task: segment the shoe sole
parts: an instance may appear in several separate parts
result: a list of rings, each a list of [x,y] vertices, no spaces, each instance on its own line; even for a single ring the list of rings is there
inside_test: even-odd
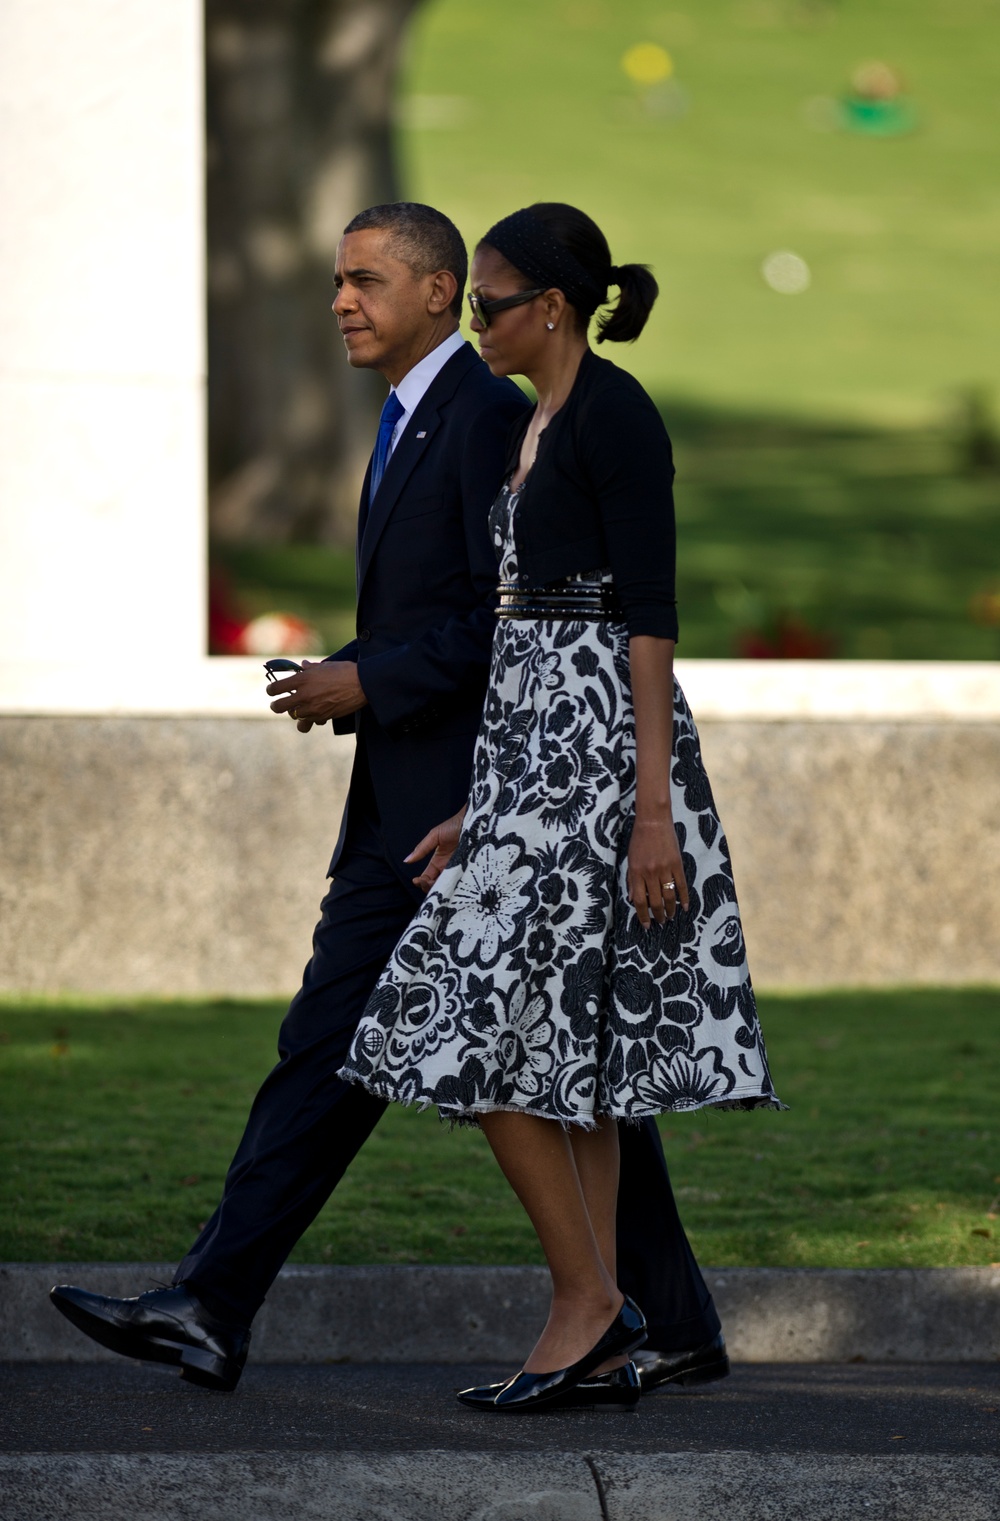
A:
[[[639,1397],[627,1402],[619,1400],[613,1401],[590,1400],[584,1399],[568,1399],[563,1403],[557,1403],[547,1408],[554,1410],[588,1410],[603,1414],[631,1414],[638,1410],[640,1402]]]
[[[99,1344],[118,1354],[138,1360],[181,1367],[181,1378],[194,1384],[221,1392],[231,1392],[236,1388],[242,1369],[233,1374],[225,1359],[182,1342],[175,1342],[164,1338],[144,1337],[110,1324],[66,1299],[53,1297],[52,1302],[71,1323]]]
[[[194,1385],[219,1392],[232,1392],[237,1386],[242,1370],[233,1375],[224,1359],[185,1344],[180,1347],[181,1379]]]
[[[553,1411],[590,1410],[603,1414],[632,1414],[639,1408],[641,1396],[628,1401],[591,1399],[585,1396],[573,1398],[571,1395],[541,1408]],[[488,1401],[473,1401],[463,1400],[459,1395],[459,1402],[469,1409],[484,1413],[496,1414],[493,1404]]]
[[[729,1358],[725,1357],[716,1361],[695,1367],[666,1377],[643,1389],[644,1394],[652,1393],[661,1388],[672,1389],[695,1387],[721,1380],[730,1375],[731,1369]]]

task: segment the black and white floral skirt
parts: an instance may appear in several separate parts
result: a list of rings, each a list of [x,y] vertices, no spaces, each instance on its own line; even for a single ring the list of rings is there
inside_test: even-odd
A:
[[[773,1092],[748,969],[729,854],[703,764],[695,725],[679,685],[674,690],[673,814],[690,894],[690,909],[644,932],[627,895],[627,852],[634,813],[635,747],[626,628],[622,624],[551,620],[500,622],[496,631],[488,696],[476,749],[470,804],[457,851],[402,938],[365,1011],[342,1075],[390,1101],[437,1106],[442,1116],[462,1121],[491,1110],[519,1111],[587,1127],[604,1114],[631,1121],[660,1111],[718,1107],[782,1107]],[[509,578],[514,544],[505,532],[503,573]]]

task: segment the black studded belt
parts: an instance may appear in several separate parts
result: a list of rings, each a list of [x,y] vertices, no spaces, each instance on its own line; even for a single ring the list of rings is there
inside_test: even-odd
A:
[[[503,620],[528,619],[608,622],[622,620],[622,611],[611,585],[577,583],[565,585],[557,590],[549,588],[528,590],[511,583],[500,583],[498,617]]]

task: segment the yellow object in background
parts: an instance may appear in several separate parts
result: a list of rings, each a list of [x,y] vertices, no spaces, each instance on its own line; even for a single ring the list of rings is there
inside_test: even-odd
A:
[[[674,71],[674,64],[670,54],[660,45],[648,42],[634,44],[625,52],[621,60],[621,68],[636,83],[647,86],[658,84],[671,77]]]

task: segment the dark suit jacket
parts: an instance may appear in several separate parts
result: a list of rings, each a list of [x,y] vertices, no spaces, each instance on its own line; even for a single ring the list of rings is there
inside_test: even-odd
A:
[[[389,857],[407,883],[416,872],[402,861],[429,829],[453,814],[468,796],[473,750],[486,688],[495,619],[498,566],[488,529],[488,512],[502,482],[508,427],[530,404],[510,380],[495,378],[468,343],[448,360],[419,403],[389,461],[374,501],[366,511],[369,481],[365,478],[359,522],[357,639],[330,659],[355,660],[368,705],[352,719],[335,725],[337,733],[355,729],[359,740],[351,791],[356,790],[359,766],[368,768]],[[349,833],[350,795],[329,872],[335,871]]]

